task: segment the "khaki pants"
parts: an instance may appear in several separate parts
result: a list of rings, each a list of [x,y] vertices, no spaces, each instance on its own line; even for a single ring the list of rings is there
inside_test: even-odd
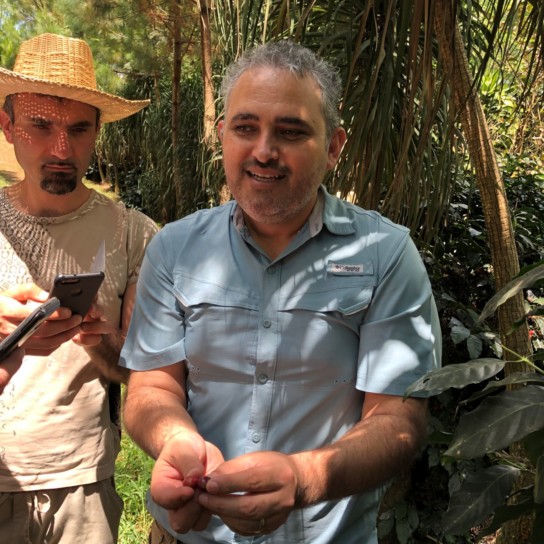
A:
[[[166,531],[158,522],[154,521],[151,527],[149,538],[149,544],[173,544],[182,543],[175,538]]]
[[[117,542],[119,524],[123,507],[122,501],[115,491],[112,478],[97,483],[65,488],[36,491],[0,492],[0,544],[71,544],[80,543],[113,544]]]

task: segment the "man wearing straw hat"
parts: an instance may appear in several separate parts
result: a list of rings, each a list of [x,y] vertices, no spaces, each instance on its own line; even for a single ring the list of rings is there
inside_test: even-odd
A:
[[[116,542],[122,504],[113,486],[114,461],[119,448],[119,430],[112,421],[111,399],[126,375],[116,364],[133,307],[135,285],[145,247],[158,228],[145,215],[116,203],[85,186],[82,180],[91,160],[100,124],[128,117],[145,107],[149,101],[131,101],[102,92],[96,86],[91,48],[81,40],[46,33],[22,43],[13,71],[0,68],[0,124],[24,172],[24,180],[0,190],[0,339],[7,335],[47,295],[55,275],[88,272],[101,245],[105,247],[105,277],[96,302],[84,319],[63,308],[25,344],[25,359],[0,396],[0,544],[55,542],[69,544],[76,542],[105,544]]]

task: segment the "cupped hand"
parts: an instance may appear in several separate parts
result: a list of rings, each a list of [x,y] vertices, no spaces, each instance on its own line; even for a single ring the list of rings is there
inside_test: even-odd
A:
[[[171,438],[164,446],[155,464],[152,474],[150,491],[153,500],[168,511],[170,524],[177,533],[184,533],[190,530],[200,531],[206,529],[211,517],[211,512],[200,505],[198,498],[202,492],[195,484],[202,477],[219,466],[223,461],[223,457],[220,451],[212,444],[203,440],[201,436],[192,431],[182,431]]]
[[[213,472],[208,474],[210,478],[206,485],[206,493],[202,493],[198,499],[199,503],[214,514],[218,515],[231,530],[242,535],[268,534],[282,525],[295,507],[299,478],[297,466],[289,456],[278,452],[265,451],[246,454],[224,463]]]

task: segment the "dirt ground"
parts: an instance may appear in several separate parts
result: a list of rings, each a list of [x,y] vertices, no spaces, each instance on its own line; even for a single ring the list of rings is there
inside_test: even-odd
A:
[[[6,141],[3,133],[0,129],[0,175],[9,181],[17,181],[23,179],[23,172],[16,160],[13,150],[13,146]]]

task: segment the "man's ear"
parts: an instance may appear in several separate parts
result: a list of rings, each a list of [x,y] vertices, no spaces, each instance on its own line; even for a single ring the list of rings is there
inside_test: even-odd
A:
[[[0,109],[0,126],[4,133],[6,139],[9,143],[13,143],[12,138],[12,124],[10,119],[7,113],[2,109]]]
[[[218,123],[217,128],[218,132],[218,136],[221,143],[223,141],[224,129],[224,125],[225,123],[223,119],[221,119]]]
[[[347,135],[345,131],[342,127],[337,127],[333,133],[329,145],[328,150],[327,169],[332,169],[336,164],[347,138]]]

